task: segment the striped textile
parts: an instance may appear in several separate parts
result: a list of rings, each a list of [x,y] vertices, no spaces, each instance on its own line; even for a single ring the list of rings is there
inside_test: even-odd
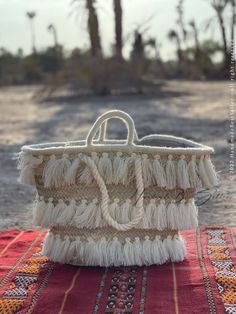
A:
[[[8,314],[17,313],[71,314],[75,313],[84,314],[129,314],[133,313],[144,314],[156,314],[226,313],[231,314],[236,313],[236,279],[235,258],[235,245],[234,236],[236,232],[236,228],[225,228],[216,226],[182,232],[186,240],[187,250],[187,259],[181,263],[169,263],[161,266],[104,268],[90,267],[79,267],[68,265],[62,265],[50,262],[46,257],[41,255],[41,246],[45,231],[32,231],[8,230],[0,232],[0,313]]]

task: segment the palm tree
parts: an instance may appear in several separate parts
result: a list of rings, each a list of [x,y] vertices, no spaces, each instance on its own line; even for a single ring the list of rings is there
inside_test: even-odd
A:
[[[231,28],[231,43],[232,45],[235,39],[234,38],[235,31],[236,19],[236,0],[231,0],[230,3],[231,3],[232,13]]]
[[[230,55],[229,50],[230,48],[228,47],[226,33],[226,28],[224,19],[223,14],[226,7],[231,1],[232,0],[210,0],[210,3],[212,7],[215,11],[216,15],[219,25],[221,33],[223,45],[224,60],[225,68],[228,69],[230,60]],[[235,17],[232,18],[235,19]]]
[[[115,19],[115,41],[116,55],[118,58],[122,58],[122,45],[123,47],[122,38],[122,11],[121,0],[113,0],[113,4]]]
[[[36,12],[32,11],[28,11],[27,13],[26,11],[26,15],[29,19],[30,25],[31,38],[32,44],[32,51],[35,55],[36,52],[35,37],[34,21],[35,15],[36,17]]]
[[[176,7],[178,15],[177,21],[177,25],[179,25],[181,34],[182,34],[182,40],[185,44],[186,43],[187,37],[187,31],[185,27],[184,18],[184,0],[179,0],[178,5]]]
[[[89,35],[90,45],[91,49],[91,53],[93,57],[101,56],[102,54],[101,44],[100,35],[99,22],[97,12],[97,10],[95,6],[96,0],[72,0],[72,5],[76,3],[77,5],[76,11],[79,12],[81,8],[81,3],[83,7],[83,11],[85,7],[86,10],[88,15],[87,22],[87,27]]]
[[[88,12],[88,29],[90,40],[91,46],[91,50],[92,56],[96,57],[100,55],[101,55],[101,43],[99,31],[99,25],[97,13],[94,4],[96,0],[86,0],[86,5]]]
[[[196,53],[197,55],[200,51],[200,46],[199,41],[198,30],[196,24],[194,20],[191,20],[189,23],[189,24],[191,27],[193,31],[193,34],[195,42],[195,47]]]
[[[175,30],[170,30],[168,34],[168,38],[172,41],[175,41],[177,46],[177,55],[180,63],[181,61],[182,63],[183,58],[181,45],[180,38],[178,34]]]
[[[49,24],[47,28],[49,32],[52,32],[54,43],[54,47],[56,48],[58,46],[57,33],[55,26],[53,24]]]

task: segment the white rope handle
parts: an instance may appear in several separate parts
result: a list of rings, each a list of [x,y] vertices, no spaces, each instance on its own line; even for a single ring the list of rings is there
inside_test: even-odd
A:
[[[93,144],[93,140],[99,129],[102,128],[100,132],[101,135],[104,136],[106,131],[106,125],[103,125],[104,122],[112,118],[117,118],[124,122],[128,131],[126,143],[128,145],[133,145],[135,137],[136,132],[134,122],[132,118],[126,113],[122,111],[118,110],[113,110],[107,112],[99,117],[95,122],[88,134],[86,141],[87,146],[92,146]]]
[[[114,220],[111,216],[108,209],[109,201],[109,195],[105,184],[103,179],[99,173],[97,168],[93,160],[87,156],[83,156],[83,160],[89,168],[93,175],[95,180],[98,185],[102,195],[101,208],[102,214],[108,225],[120,231],[125,231],[130,229],[136,226],[140,222],[143,217],[144,213],[143,204],[143,194],[144,188],[142,176],[142,169],[141,158],[135,158],[135,174],[137,186],[137,191],[136,198],[137,196],[136,205],[137,211],[133,220],[125,224],[121,224]]]
[[[108,119],[104,121],[101,125],[99,129],[99,133],[97,142],[95,143],[104,143],[106,141],[107,127],[108,120],[112,119],[110,118],[108,118]],[[134,129],[134,143],[140,142],[139,141],[136,129]]]

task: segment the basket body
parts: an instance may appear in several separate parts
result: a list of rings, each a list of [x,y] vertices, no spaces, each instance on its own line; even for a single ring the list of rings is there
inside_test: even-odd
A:
[[[138,140],[132,119],[125,113],[118,111],[112,111],[102,116],[96,121],[85,142],[56,143],[23,147],[19,165],[21,169],[21,182],[35,185],[38,193],[34,211],[34,225],[50,228],[44,243],[44,253],[55,261],[77,265],[104,266],[161,264],[170,261],[182,261],[185,256],[185,247],[183,239],[179,235],[179,230],[197,227],[197,209],[194,202],[194,195],[199,187],[208,187],[217,184],[217,178],[209,155],[214,151],[209,147],[175,137],[154,135]],[[121,118],[126,124],[128,131],[128,141],[110,141],[105,139],[107,120],[114,117]],[[146,145],[152,141],[164,144],[163,146]],[[100,130],[99,140],[93,140],[98,130]]]

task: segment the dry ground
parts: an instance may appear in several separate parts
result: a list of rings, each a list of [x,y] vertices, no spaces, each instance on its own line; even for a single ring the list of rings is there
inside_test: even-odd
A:
[[[43,102],[32,98],[39,87],[9,87],[0,89],[0,110],[1,114],[0,139],[0,229],[14,227],[31,228],[31,202],[34,196],[35,192],[32,188],[20,185],[17,181],[18,172],[13,158],[15,153],[19,151],[21,146],[25,144],[52,141],[62,141],[80,139],[85,137],[91,125],[98,115],[110,109],[115,108],[125,110],[133,116],[140,137],[151,133],[167,133],[186,137],[215,147],[216,153],[213,159],[217,169],[221,175],[221,186],[218,192],[213,194],[213,198],[205,203],[203,194],[198,195],[199,211],[199,218],[200,224],[215,224],[236,225],[236,193],[235,177],[230,180],[229,171],[229,145],[227,141],[229,128],[228,115],[230,99],[230,91],[228,82],[166,82],[158,94],[150,96],[112,96],[100,98],[94,97],[84,97],[77,99],[60,98],[53,101]],[[125,137],[125,130],[121,124],[115,124],[110,130],[113,137]]]

